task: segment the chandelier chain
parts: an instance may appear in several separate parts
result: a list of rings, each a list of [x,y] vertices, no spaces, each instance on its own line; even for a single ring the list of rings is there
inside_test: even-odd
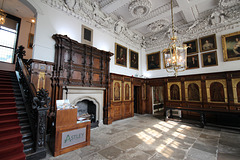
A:
[[[171,11],[172,25],[172,32],[174,38],[174,23],[173,10],[173,0],[171,0]]]
[[[1,9],[3,9],[4,0],[2,2]]]

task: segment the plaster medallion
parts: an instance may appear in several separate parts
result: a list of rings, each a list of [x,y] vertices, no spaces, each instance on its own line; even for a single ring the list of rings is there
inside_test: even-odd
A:
[[[147,28],[150,32],[158,32],[164,29],[169,25],[169,21],[165,19],[161,19],[161,20],[156,21],[148,25]]]
[[[150,1],[148,0],[136,0],[134,1],[130,4],[128,10],[129,8],[129,11],[132,15],[133,17],[140,18],[146,16],[150,11],[152,5]]]

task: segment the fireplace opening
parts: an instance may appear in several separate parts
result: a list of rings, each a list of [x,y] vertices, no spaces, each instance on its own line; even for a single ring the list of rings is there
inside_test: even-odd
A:
[[[95,119],[97,119],[96,115],[97,117],[96,112],[96,105],[91,101],[87,100],[83,100],[79,102],[78,101],[76,105],[78,109],[78,111],[77,116],[80,117],[85,115],[89,115],[90,116],[91,124],[91,128],[93,128],[98,127],[99,121]]]

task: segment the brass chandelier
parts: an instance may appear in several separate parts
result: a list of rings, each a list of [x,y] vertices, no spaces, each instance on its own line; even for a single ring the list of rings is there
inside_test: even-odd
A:
[[[168,48],[164,49],[163,51],[163,55],[165,59],[165,67],[167,72],[172,73],[176,76],[178,75],[178,72],[185,71],[187,66],[187,46],[185,45],[181,47],[180,46],[178,41],[177,40],[177,36],[175,35],[173,13],[173,0],[171,0],[171,9],[172,27],[172,36],[170,40],[171,40],[169,44]]]
[[[2,8],[3,8],[3,6],[4,0],[2,1],[2,5],[0,11],[0,24],[3,25],[5,23],[7,14],[4,12]]]

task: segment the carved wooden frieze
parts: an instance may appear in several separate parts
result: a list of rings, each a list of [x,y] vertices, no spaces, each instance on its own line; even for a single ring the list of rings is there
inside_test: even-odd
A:
[[[79,43],[73,40],[66,36],[56,34],[52,38],[56,41],[55,50],[55,56],[54,77],[58,78],[62,80],[62,85],[78,85],[85,86],[102,87],[106,88],[108,83],[109,71],[109,64],[110,58],[113,54],[112,53],[103,51],[88,45]]]

